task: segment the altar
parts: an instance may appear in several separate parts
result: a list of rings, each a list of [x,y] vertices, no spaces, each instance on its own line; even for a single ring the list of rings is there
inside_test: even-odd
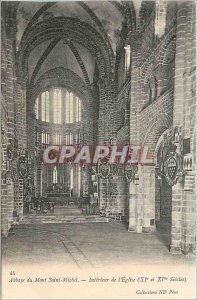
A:
[[[65,204],[69,205],[69,200],[72,196],[72,191],[69,187],[65,187],[61,184],[53,184],[53,185],[47,188],[46,195],[48,201],[50,202],[54,202],[56,204]]]

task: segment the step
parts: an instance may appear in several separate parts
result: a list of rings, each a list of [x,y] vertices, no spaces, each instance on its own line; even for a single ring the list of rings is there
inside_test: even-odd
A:
[[[81,209],[75,208],[64,208],[58,207],[60,208],[55,208],[54,210],[54,214],[61,215],[71,215],[69,214],[74,215],[81,215],[82,213]]]
[[[55,223],[53,224],[62,223],[95,223],[102,222],[104,223],[109,222],[109,218],[97,216],[79,216],[81,217],[75,216],[35,216],[29,215],[31,216],[25,216],[20,222],[20,224],[36,224]]]

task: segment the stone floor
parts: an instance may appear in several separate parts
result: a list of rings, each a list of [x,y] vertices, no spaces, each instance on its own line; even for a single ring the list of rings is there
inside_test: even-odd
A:
[[[169,242],[169,238],[168,234],[156,232],[152,234],[137,234],[128,232],[124,224],[116,221],[112,221],[107,223],[73,224],[29,224],[18,225],[14,227],[14,233],[10,235],[2,240],[2,251],[3,263],[8,264],[37,263],[41,264],[48,263],[71,265],[81,268],[85,266],[100,268],[116,264],[151,264],[155,263],[184,264],[193,264],[194,259],[183,255],[173,256],[169,251],[167,245]]]

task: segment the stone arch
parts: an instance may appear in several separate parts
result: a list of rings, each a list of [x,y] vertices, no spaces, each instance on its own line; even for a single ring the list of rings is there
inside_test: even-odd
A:
[[[166,60],[166,58],[170,56],[170,55],[174,55],[176,50],[176,29],[174,26],[165,36],[163,40],[161,45],[160,50],[157,54],[156,56],[156,60],[158,64],[164,64]]]
[[[123,3],[123,8],[125,9],[125,13],[127,17],[127,18],[129,21],[129,31],[134,31],[136,28],[136,15],[135,8],[133,2],[134,1],[126,1],[124,2]]]
[[[59,38],[52,40],[52,41],[43,53],[39,59],[35,67],[32,75],[30,81],[29,87],[31,88],[34,84],[35,79],[42,65],[48,56],[56,45],[57,45],[60,40],[60,38]],[[74,55],[82,71],[85,81],[85,82],[90,89],[90,83],[88,74],[82,59],[74,45],[73,45],[71,41],[69,43],[65,42],[70,48]]]
[[[84,77],[85,82],[89,88],[90,90],[91,88],[90,82],[89,78],[88,73],[85,66],[83,61],[77,49],[71,41],[68,44],[68,45],[75,57],[80,67]],[[66,45],[66,42],[65,43]]]
[[[168,134],[169,130],[170,129],[166,129],[159,137],[159,140],[158,138],[157,142],[155,146],[154,153],[154,161],[156,166],[158,162],[157,161],[157,154],[161,145],[161,144],[163,140],[164,135],[167,134]]]
[[[145,145],[152,146],[148,149],[154,158],[155,149],[157,142],[159,138],[166,130],[172,126],[173,122],[172,117],[166,114],[161,114],[152,119],[150,123],[151,125],[145,135],[142,142],[142,147],[143,149]]]
[[[34,24],[35,23],[36,23],[41,15],[55,4],[57,2],[48,2],[44,4],[34,15],[29,22],[23,34],[23,35],[27,35],[30,29]]]
[[[122,15],[127,21],[127,26],[129,31],[135,30],[136,25],[136,21],[135,10],[132,2],[130,6],[124,3],[122,6],[119,2],[114,1],[110,1],[110,2],[116,9],[120,11]]]
[[[165,228],[167,235],[168,233],[168,238],[165,242],[167,248],[169,249],[171,240],[170,241],[171,223],[171,217],[172,195],[172,189],[168,184],[163,176],[160,179],[158,178],[157,159],[158,150],[164,135],[169,129],[172,125],[172,118],[165,114],[158,116],[158,119],[154,118],[152,121],[152,125],[146,134],[143,141],[143,145],[151,145],[151,148],[149,148],[149,152],[153,160],[153,164],[145,166],[144,170],[152,175],[148,178],[147,177],[143,178],[145,184],[147,184],[147,180],[149,180],[149,184],[151,185],[151,192],[144,190],[144,194],[145,194],[147,198],[151,199],[150,202],[152,206],[152,213],[153,211],[152,217],[154,217],[155,223],[155,229],[160,231],[160,228]]]
[[[60,40],[59,38],[52,40],[52,42],[50,44],[43,53],[39,59],[35,67],[31,77],[29,87],[30,85],[30,89],[31,87],[34,83],[36,77],[42,65],[50,53],[53,49],[58,43]]]
[[[100,76],[103,77],[110,77],[112,69],[114,71],[114,59],[110,54],[109,49],[101,34],[88,24],[83,22],[76,18],[64,17],[56,17],[54,18],[48,19],[40,22],[32,26],[30,31],[28,35],[25,33],[21,41],[20,48],[18,54],[18,67],[22,66],[22,69],[20,69],[20,76],[27,73],[27,61],[28,57],[32,50],[42,42],[55,38],[64,39],[70,41],[75,41],[81,44],[91,52],[96,58],[98,63]]]
[[[139,17],[138,26],[140,31],[144,29],[143,28],[150,16],[150,13],[155,12],[155,8],[156,6],[155,1],[142,1],[141,8],[140,7]]]
[[[148,103],[152,103],[155,99],[156,101],[157,93],[157,81],[156,77],[154,73],[154,65],[155,64],[151,63],[147,66],[146,71],[146,73],[144,73],[143,83],[144,87],[144,92],[147,98],[148,95],[148,100],[146,100],[145,105],[148,101]]]
[[[112,48],[108,37],[102,24],[100,20],[90,7],[86,5],[84,1],[80,1],[79,3],[78,1],[78,5],[82,7],[90,17],[95,23],[105,39],[110,51],[110,55],[114,56]],[[37,11],[29,22],[23,34],[23,35],[27,35],[31,28],[38,20],[40,16],[50,8],[56,4],[58,2],[47,2]]]
[[[110,55],[114,56],[113,51],[111,45],[109,41],[108,35],[107,35],[103,25],[99,18],[97,16],[89,6],[83,1],[79,1],[78,4],[80,6],[84,9],[95,23],[104,37],[109,48],[110,54]]]
[[[172,41],[171,39],[171,41],[168,45],[164,53],[163,54],[162,59],[162,63],[163,65],[167,64],[174,59],[176,50],[176,42],[174,37]]]
[[[31,132],[30,128],[34,125],[33,121],[32,114],[34,114],[34,107],[35,101],[38,95],[47,90],[51,88],[66,88],[69,92],[73,92],[76,96],[80,98],[83,106],[83,120],[81,129],[83,133],[84,142],[92,144],[94,140],[93,138],[93,134],[97,124],[94,119],[95,111],[95,107],[93,104],[94,99],[86,85],[83,81],[77,74],[70,70],[62,67],[57,67],[46,72],[42,75],[39,78],[35,83],[31,90],[31,93],[27,99],[27,113],[30,117],[26,119],[28,120],[27,124],[29,132]],[[32,135],[28,137],[29,139],[29,147],[32,148],[30,143]]]
[[[93,116],[94,111],[93,110],[93,99],[90,92],[87,87],[86,85],[80,77],[72,71],[68,69],[66,69],[62,67],[57,67],[46,72],[38,79],[34,85],[31,90],[31,94],[29,95],[28,102],[31,108],[34,106],[35,100],[38,94],[50,87],[54,86],[59,87],[63,87],[67,88],[71,90],[83,101],[85,106],[87,107],[86,112],[89,116]]]
[[[141,71],[141,81],[143,85],[146,79],[147,81],[147,79],[150,74],[150,72],[152,72],[154,68],[154,60],[152,54],[145,62],[142,66]]]
[[[154,192],[155,219],[156,224],[156,228],[159,232],[165,229],[166,234],[168,235],[168,240],[167,238],[165,242],[166,246],[170,251],[171,238],[172,224],[172,187],[168,183],[163,173],[163,160],[165,156],[166,150],[163,154],[163,148],[161,148],[162,142],[165,134],[168,134],[169,130],[161,127],[158,132],[158,139],[155,135],[155,145],[153,154],[154,160],[154,169],[153,176],[155,177]]]
[[[151,63],[147,66],[146,71],[145,69],[143,73],[144,75],[144,83],[147,82],[147,81],[150,76],[152,76],[153,71],[154,67],[153,63]]]

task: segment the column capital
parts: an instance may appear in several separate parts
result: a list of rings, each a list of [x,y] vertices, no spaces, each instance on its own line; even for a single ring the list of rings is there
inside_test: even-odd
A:
[[[130,53],[131,49],[131,47],[128,43],[124,48],[126,52],[126,53]]]

